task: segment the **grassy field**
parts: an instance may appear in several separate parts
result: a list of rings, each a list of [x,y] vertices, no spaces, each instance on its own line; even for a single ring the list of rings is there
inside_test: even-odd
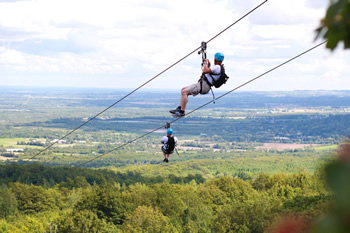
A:
[[[0,138],[0,146],[6,147],[19,148],[23,148],[23,146],[19,145],[17,145],[17,142],[24,141],[30,142],[29,141],[28,139],[20,138]]]
[[[313,148],[317,151],[323,151],[332,150],[336,150],[338,146],[339,145],[323,145],[325,146],[320,146]]]

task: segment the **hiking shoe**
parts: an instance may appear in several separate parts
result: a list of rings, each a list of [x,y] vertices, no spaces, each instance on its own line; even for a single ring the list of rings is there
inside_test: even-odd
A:
[[[174,114],[175,117],[181,117],[185,116],[185,111],[183,111],[179,109],[180,110],[176,110]]]
[[[168,111],[172,114],[175,114],[177,112],[175,111],[181,110],[181,106],[178,106],[176,109]]]

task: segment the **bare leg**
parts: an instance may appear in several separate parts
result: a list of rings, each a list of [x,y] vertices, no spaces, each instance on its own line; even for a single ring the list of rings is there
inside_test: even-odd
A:
[[[163,151],[164,159],[168,158],[167,157],[167,156]]]
[[[169,153],[167,156],[167,159],[169,159],[170,155]]]
[[[181,89],[181,95],[180,102],[181,110],[184,111],[185,111],[187,103],[188,103],[188,95],[192,95],[191,94],[188,89],[189,88],[185,87]]]

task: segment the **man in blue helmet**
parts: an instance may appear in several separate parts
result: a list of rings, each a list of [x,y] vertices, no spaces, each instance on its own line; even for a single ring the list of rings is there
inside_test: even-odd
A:
[[[163,143],[162,150],[164,157],[164,158],[163,162],[167,162],[168,164],[170,155],[171,154],[173,153],[177,142],[177,138],[173,136],[173,131],[170,127],[168,130],[167,128],[167,135],[162,138],[161,143]]]
[[[211,66],[209,59],[206,59],[204,63],[203,72],[199,81],[195,84],[182,88],[181,92],[180,105],[175,109],[169,111],[177,117],[185,116],[185,112],[186,106],[188,102],[188,96],[191,95],[195,96],[198,94],[207,94],[210,90],[214,83],[216,81],[220,78],[221,72],[222,63],[224,59],[224,55],[220,52],[219,52],[214,55],[214,64],[215,65]]]

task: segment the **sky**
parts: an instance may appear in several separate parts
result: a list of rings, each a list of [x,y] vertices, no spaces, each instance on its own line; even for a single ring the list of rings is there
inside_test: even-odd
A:
[[[0,87],[28,86],[37,87],[129,88],[135,89],[200,46],[202,41],[207,41],[265,0],[247,0],[176,0],[117,0],[0,0]],[[230,90],[320,43],[321,39],[315,41],[315,31],[326,11],[329,0],[268,0],[265,4],[225,32],[208,43],[207,55],[212,62],[215,52],[224,52],[226,72],[231,79],[221,88],[224,90]],[[350,61],[350,50],[346,51],[341,46],[332,53],[323,46],[245,86],[240,90],[249,91],[329,90],[350,90],[350,70],[346,61]],[[197,81],[201,73],[201,57],[196,52],[146,85],[145,88],[169,89],[180,89]]]

